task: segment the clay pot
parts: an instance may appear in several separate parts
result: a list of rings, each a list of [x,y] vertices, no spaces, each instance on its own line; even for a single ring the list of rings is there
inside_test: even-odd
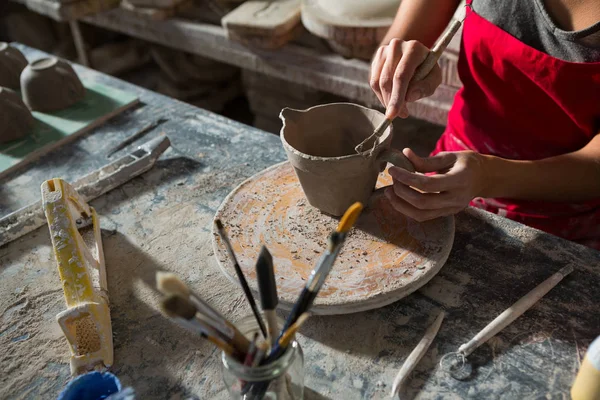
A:
[[[27,60],[21,52],[17,49],[4,42],[0,42],[0,86],[6,87],[15,90],[19,90],[20,86],[20,77],[21,73],[26,67],[28,63]]]
[[[371,156],[363,156],[356,153],[355,147],[372,134],[375,129],[386,117],[378,111],[354,104],[346,103],[333,103],[314,107],[303,111],[284,108],[279,115],[284,124],[281,133],[281,139],[289,160],[294,169],[309,203],[313,206],[330,215],[341,216],[351,204],[358,201],[366,205],[375,187],[379,172],[384,170],[387,162],[414,172],[413,166],[401,152],[390,148],[392,137],[391,125],[383,134],[377,147]]]
[[[72,67],[66,62],[55,57],[49,57],[37,60],[33,62],[25,68],[21,75],[21,84],[24,100],[30,109],[37,111],[54,111],[66,108],[76,103],[84,98],[85,94],[85,89]]]
[[[17,93],[8,88],[0,87],[0,143],[2,143],[18,139],[27,135],[33,126],[35,121],[30,111],[21,99]]]

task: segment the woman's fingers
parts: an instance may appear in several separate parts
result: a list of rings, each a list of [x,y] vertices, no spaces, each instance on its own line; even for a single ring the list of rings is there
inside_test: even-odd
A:
[[[403,56],[402,47],[403,42],[397,39],[392,39],[385,49],[385,62],[381,71],[379,82],[381,92],[386,108],[389,108],[389,104],[395,82],[394,78],[397,67]]]
[[[442,81],[442,73],[441,69],[437,63],[426,77],[419,81],[411,81],[409,85],[407,90],[406,101],[413,102],[425,97],[431,96],[435,91]]]
[[[417,173],[413,173],[397,167],[390,167],[389,173],[395,181],[397,181],[405,185],[415,188],[428,193],[435,193],[444,192],[462,186],[457,183],[457,177],[453,175],[442,174],[438,174],[430,176],[424,175]]]
[[[370,86],[375,94],[378,98],[381,104],[385,106],[383,98],[381,93],[380,82],[379,84],[382,69],[385,62],[385,46],[380,46],[375,55],[371,64],[370,77]]]
[[[442,216],[453,215],[462,210],[462,207],[452,207],[430,210],[422,210],[415,207],[401,198],[395,195],[393,188],[386,188],[385,194],[393,208],[397,211],[419,222],[425,221],[437,218]]]
[[[400,52],[402,56],[396,67],[392,77],[392,90],[386,110],[386,117],[391,118],[397,115],[401,116],[400,111],[405,103],[406,96],[408,87],[417,68],[427,57],[429,53],[429,49],[418,41],[413,40],[411,41],[401,42],[401,47]]]
[[[431,157],[420,157],[409,148],[404,148],[403,153],[413,165],[417,172],[425,173],[430,172],[438,172],[447,170],[453,166],[457,162],[457,157],[456,153],[448,152],[443,152]]]
[[[393,185],[393,190],[395,195],[420,210],[433,210],[457,206],[458,201],[454,201],[453,197],[450,192],[434,193],[423,193],[413,189],[408,186],[396,181]]]

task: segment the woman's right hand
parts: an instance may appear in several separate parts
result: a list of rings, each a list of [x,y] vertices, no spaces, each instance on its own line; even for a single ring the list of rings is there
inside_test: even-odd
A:
[[[418,41],[404,41],[397,39],[392,39],[388,45],[381,46],[377,51],[372,62],[370,76],[370,86],[386,109],[386,118],[391,119],[397,117],[406,118],[410,115],[405,103],[415,101],[433,94],[436,88],[441,84],[442,78],[441,69],[437,63],[429,74],[423,79],[417,82],[410,82],[416,70],[425,60],[429,53],[429,49]]]

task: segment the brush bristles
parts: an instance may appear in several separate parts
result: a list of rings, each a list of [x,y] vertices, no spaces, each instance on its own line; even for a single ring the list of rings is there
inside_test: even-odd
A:
[[[178,295],[170,295],[161,301],[161,307],[164,313],[170,317],[177,317],[189,320],[195,317],[197,310],[195,306],[186,298]]]
[[[157,272],[156,277],[157,289],[162,293],[166,295],[179,295],[183,297],[186,297],[190,295],[190,291],[187,285],[176,276],[175,274],[166,272]]]

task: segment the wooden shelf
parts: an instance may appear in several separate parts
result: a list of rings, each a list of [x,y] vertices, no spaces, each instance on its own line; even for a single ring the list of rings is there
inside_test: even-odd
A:
[[[107,29],[180,50],[192,53],[250,70],[304,85],[308,87],[342,96],[369,106],[380,105],[368,84],[369,64],[361,60],[347,59],[333,53],[322,53],[312,49],[290,44],[280,49],[273,51],[249,48],[228,39],[225,31],[220,26],[177,19],[150,22],[118,8],[82,18],[84,22]],[[448,111],[457,88],[443,83],[433,96],[413,104],[409,108],[413,116],[432,122],[445,125]],[[446,52],[439,62],[453,64],[457,56],[452,52]],[[446,80],[453,82],[452,72],[444,74]]]
[[[24,5],[31,10],[39,14],[47,16],[57,21],[72,21],[87,15],[93,14],[114,8],[119,4],[120,0],[79,0],[71,2],[63,3],[57,1],[41,0],[11,0]]]

